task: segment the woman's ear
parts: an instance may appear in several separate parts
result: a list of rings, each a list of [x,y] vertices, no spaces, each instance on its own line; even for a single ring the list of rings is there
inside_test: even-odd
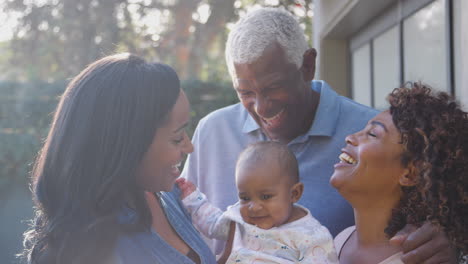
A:
[[[411,163],[404,169],[404,173],[400,176],[399,180],[399,184],[402,186],[404,186],[408,187],[416,185],[418,182],[418,171],[416,167],[415,167],[413,163]]]
[[[304,187],[303,183],[299,182],[295,184],[291,187],[291,198],[294,203],[298,201],[301,197],[303,193]]]

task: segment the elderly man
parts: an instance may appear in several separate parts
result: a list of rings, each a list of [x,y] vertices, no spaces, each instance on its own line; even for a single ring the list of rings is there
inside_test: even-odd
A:
[[[268,140],[278,141],[288,145],[298,159],[301,179],[305,186],[304,194],[299,203],[309,209],[313,215],[335,235],[346,227],[353,225],[354,221],[352,207],[329,185],[329,179],[332,174],[346,136],[359,130],[375,115],[377,111],[340,96],[323,81],[314,81],[316,51],[308,47],[303,31],[292,15],[280,9],[264,8],[249,13],[237,23],[229,35],[226,47],[226,60],[240,103],[217,110],[203,118],[198,125],[193,138],[195,151],[189,156],[182,175],[197,185],[217,207],[224,209],[238,200],[234,176],[234,169],[238,155],[249,143]],[[219,241],[216,246],[217,254],[223,248]]]

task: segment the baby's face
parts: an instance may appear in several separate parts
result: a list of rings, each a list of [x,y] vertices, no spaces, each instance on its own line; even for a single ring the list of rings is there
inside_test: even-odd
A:
[[[280,175],[284,172],[279,168],[278,164],[270,164],[267,166],[262,165],[256,166],[238,167],[236,173],[236,182],[238,190],[238,194],[240,203],[240,213],[245,222],[259,227],[263,229],[268,229],[279,226],[288,222],[291,216],[294,200],[293,201],[292,185],[289,175]]]

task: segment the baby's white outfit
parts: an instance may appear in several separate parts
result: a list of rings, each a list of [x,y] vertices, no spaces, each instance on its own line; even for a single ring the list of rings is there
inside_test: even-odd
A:
[[[328,229],[319,223],[311,214],[309,210],[299,205],[294,205],[307,212],[306,216],[294,221],[278,227],[274,227],[270,229],[262,229],[247,223],[242,218],[239,210],[240,206],[238,203],[228,207],[226,212],[223,212],[209,203],[205,195],[197,189],[183,200],[184,205],[192,216],[192,220],[197,229],[208,237],[218,239],[227,240],[231,220],[236,223],[236,227],[231,254],[226,263],[315,263],[320,264],[339,263],[334,246],[333,239]]]

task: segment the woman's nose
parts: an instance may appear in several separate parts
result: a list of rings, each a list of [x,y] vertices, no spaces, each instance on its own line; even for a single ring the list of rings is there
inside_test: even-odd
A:
[[[356,138],[356,134],[353,134],[346,136],[345,140],[347,144],[355,146],[357,141]]]
[[[184,136],[186,137],[185,142],[183,147],[183,151],[185,154],[189,154],[193,152],[194,148],[192,143],[190,139],[187,135]]]

